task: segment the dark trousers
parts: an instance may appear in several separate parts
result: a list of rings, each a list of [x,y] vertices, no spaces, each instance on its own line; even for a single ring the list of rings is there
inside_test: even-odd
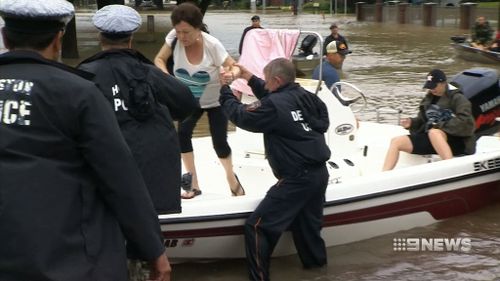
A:
[[[291,230],[296,248],[301,261],[305,268],[321,267],[327,263],[325,244],[320,234],[322,226],[324,199],[329,176],[326,166],[321,166],[304,170],[296,176],[283,178],[272,186],[265,197],[245,223],[245,236],[247,263],[251,280],[268,281],[269,277],[270,257],[282,233],[287,230]]]
[[[205,109],[199,108],[196,110],[187,118],[179,124],[178,129],[179,140],[182,153],[193,152],[192,137],[195,126],[205,111],[207,112],[209,124],[209,129],[211,134],[213,147],[216,153],[219,158],[227,158],[231,153],[231,149],[227,141],[227,134],[228,120],[222,111],[221,106],[218,107]]]

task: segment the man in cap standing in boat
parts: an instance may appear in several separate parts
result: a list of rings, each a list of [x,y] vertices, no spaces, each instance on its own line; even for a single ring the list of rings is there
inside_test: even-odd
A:
[[[330,125],[326,105],[315,95],[308,92],[295,82],[295,68],[292,62],[284,58],[277,58],[265,66],[264,71],[265,81],[257,77],[241,66],[241,78],[246,80],[259,101],[249,105],[241,104],[233,94],[228,85],[222,85],[220,100],[222,106],[229,119],[237,126],[248,131],[263,133],[267,159],[278,182],[270,188],[264,199],[246,221],[245,230],[247,263],[251,280],[270,280],[269,270],[271,255],[282,233],[290,228],[301,262],[305,268],[323,267],[327,262],[326,249],[321,234],[324,198],[329,176],[325,162],[330,158],[330,151],[326,143],[324,135]]]
[[[435,69],[427,74],[427,79],[423,88],[428,90],[427,94],[420,103],[417,117],[404,119],[400,123],[405,129],[409,129],[410,134],[396,137],[392,139],[385,160],[383,167],[384,171],[393,169],[397,163],[400,151],[420,155],[433,154],[438,153],[442,160],[450,159],[455,155],[471,154],[475,153],[476,140],[474,135],[475,125],[470,102],[456,87],[447,83],[446,75],[440,69]]]
[[[340,41],[335,40],[330,42],[326,48],[326,57],[322,64],[322,79],[325,83],[328,88],[331,88],[333,84],[340,81],[339,75],[337,71],[341,69],[347,54],[351,53],[348,49],[346,44],[345,44]],[[312,79],[318,80],[320,72],[320,64],[313,70]]]
[[[97,87],[85,79],[89,74],[56,62],[60,52],[65,26],[74,15],[74,7],[66,0],[1,0],[0,13],[5,23],[1,33],[9,52],[0,55],[0,198],[0,280],[18,281],[33,280],[68,281],[127,280],[125,238],[141,259],[150,261],[153,269],[151,278],[155,280],[170,280],[170,265],[166,257],[157,216],[143,180],[117,124],[113,112]]]

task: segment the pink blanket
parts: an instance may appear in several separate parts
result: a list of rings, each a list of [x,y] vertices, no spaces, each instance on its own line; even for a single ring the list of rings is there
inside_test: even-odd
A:
[[[285,30],[263,29],[251,29],[245,36],[243,44],[242,53],[239,59],[238,63],[242,65],[258,77],[264,79],[263,69],[267,63],[276,58],[283,57],[290,59],[294,50],[300,34],[300,30]],[[246,80],[242,79],[237,79],[231,84],[231,88],[246,94],[253,95],[252,91],[248,85]]]

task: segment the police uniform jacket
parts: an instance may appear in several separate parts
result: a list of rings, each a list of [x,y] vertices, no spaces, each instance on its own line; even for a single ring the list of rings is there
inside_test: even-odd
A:
[[[446,94],[440,97],[435,104],[439,106],[442,109],[450,109],[452,112],[452,118],[446,121],[440,121],[434,126],[450,135],[463,138],[466,154],[472,154],[475,152],[476,140],[474,133],[475,129],[475,122],[472,113],[471,104],[469,100],[463,95],[459,89],[447,87]],[[429,107],[432,103],[435,97],[432,93],[428,93],[421,102],[419,106],[419,111],[417,117],[411,119],[410,132],[415,133],[424,132],[427,121],[426,112]]]
[[[330,156],[330,151],[326,143],[324,135],[329,125],[328,113],[325,104],[316,96],[310,93],[294,82],[283,86],[271,93],[264,90],[264,80],[254,76],[249,80],[248,84],[259,99],[256,103],[249,105],[244,105],[238,102],[232,93],[231,89],[227,86],[222,86],[220,101],[227,116],[235,125],[243,129],[254,132],[262,132],[264,136],[264,142],[267,158],[275,176],[279,178],[294,176],[306,167],[324,165]]]
[[[137,162],[147,186],[157,212],[162,214],[169,213],[177,213],[181,211],[179,191],[181,178],[181,170],[180,149],[177,135],[172,119],[181,120],[187,117],[198,106],[188,87],[173,77],[162,72],[140,53],[130,49],[114,49],[101,52],[82,62],[79,68],[95,74],[94,80],[108,101],[114,111],[123,134]],[[150,85],[156,101],[154,114],[145,120],[138,120],[130,114],[129,90],[131,83],[134,79],[144,79]]]
[[[46,60],[37,53],[25,51],[13,51],[0,56],[0,178],[0,280],[62,280],[87,281],[126,280],[126,260],[124,236],[142,259],[153,260],[164,252],[157,216],[144,183],[126,143],[121,134],[113,113],[97,87],[93,83],[74,74],[75,70],[58,63]]]

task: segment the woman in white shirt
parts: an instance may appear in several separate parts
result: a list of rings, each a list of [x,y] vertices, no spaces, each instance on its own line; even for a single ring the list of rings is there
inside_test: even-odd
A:
[[[186,171],[192,174],[192,189],[182,194],[182,198],[189,199],[201,194],[197,176],[191,139],[194,128],[204,112],[207,112],[212,140],[214,148],[226,173],[226,177],[233,196],[245,195],[245,192],[238,179],[233,171],[231,153],[231,149],[227,141],[227,129],[228,121],[219,104],[220,79],[229,82],[239,75],[240,69],[234,65],[235,61],[227,52],[219,40],[205,32],[206,28],[203,22],[203,16],[198,7],[190,3],[186,2],[176,6],[171,15],[171,20],[174,28],[166,35],[165,43],[156,56],[154,61],[155,65],[167,73],[175,76],[189,87],[192,93],[199,101],[200,107],[189,117],[179,124],[178,131],[183,163]],[[173,54],[173,73],[168,73],[166,61]],[[221,66],[226,70],[221,73]],[[175,40],[175,47],[171,48]]]

